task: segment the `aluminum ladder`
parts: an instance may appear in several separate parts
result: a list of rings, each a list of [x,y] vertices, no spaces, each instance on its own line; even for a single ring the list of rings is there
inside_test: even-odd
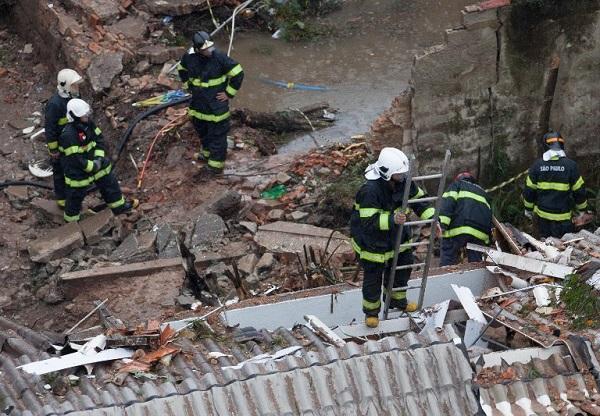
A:
[[[402,203],[401,212],[405,212],[410,205],[420,202],[431,202],[435,201],[435,213],[432,219],[426,220],[408,221],[398,227],[395,241],[393,261],[388,278],[387,290],[383,312],[383,319],[387,320],[396,270],[409,269],[413,269],[419,267],[423,267],[421,286],[407,286],[394,289],[409,290],[420,289],[418,301],[418,310],[422,308],[433,251],[436,227],[439,221],[439,212],[441,207],[442,195],[444,193],[446,180],[451,153],[450,150],[446,150],[441,172],[434,174],[419,176],[413,176],[415,160],[413,155],[409,162],[409,171],[405,183]],[[428,245],[428,250],[425,262],[398,266],[398,260],[404,227],[415,225],[424,225],[431,224],[431,233],[427,241],[406,243],[401,247],[414,247]],[[439,179],[437,196],[433,197],[426,197],[414,199],[409,199],[411,185],[413,181],[433,180]]]

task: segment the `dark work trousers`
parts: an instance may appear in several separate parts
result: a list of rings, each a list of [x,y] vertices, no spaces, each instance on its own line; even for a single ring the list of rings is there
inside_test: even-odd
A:
[[[203,156],[207,158],[209,167],[217,169],[223,169],[227,154],[227,135],[230,129],[231,124],[229,119],[218,122],[212,122],[199,120],[196,118],[192,117],[192,121],[196,131],[200,137],[203,149]]]
[[[385,302],[387,284],[392,262],[391,260],[384,264],[361,260],[361,264],[364,274],[362,291],[363,295],[363,311],[366,315],[373,316],[378,316],[381,308],[382,299],[381,301],[382,282],[384,286],[384,294],[383,301]],[[407,304],[406,297],[406,290],[402,291],[393,291],[390,306],[391,309],[398,308],[405,309]],[[396,271],[393,287],[401,287],[406,286],[411,274],[411,269],[404,269]],[[411,264],[414,262],[412,251],[408,250],[399,254],[398,261],[398,266]]]
[[[484,242],[473,236],[469,235],[459,235],[455,237],[443,238],[441,242],[440,266],[454,265],[458,263],[460,252],[469,243],[480,245],[486,245]],[[480,262],[484,259],[482,253],[466,249],[467,253],[468,262]]]
[[[60,158],[55,159],[51,159],[52,168],[53,172],[53,178],[54,194],[58,205],[63,207],[65,206],[66,192],[66,186],[64,176],[64,174],[60,160]]]
[[[109,173],[94,182],[100,192],[105,203],[112,209],[114,213],[119,213],[125,203],[119,184],[113,172]],[[79,221],[83,201],[87,193],[87,187],[77,188],[66,186],[66,203],[64,217],[67,222]]]
[[[574,227],[571,221],[553,221],[534,216],[534,218],[538,234],[540,238],[544,238],[551,237],[561,238],[564,234],[568,233],[572,233],[574,231]]]

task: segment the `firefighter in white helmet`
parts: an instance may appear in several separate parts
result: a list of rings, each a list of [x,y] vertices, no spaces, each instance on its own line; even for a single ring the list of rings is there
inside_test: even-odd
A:
[[[51,158],[53,173],[54,192],[57,204],[63,209],[65,205],[65,189],[64,174],[61,166],[58,140],[62,130],[68,121],[66,115],[67,102],[73,98],[79,98],[79,87],[83,80],[81,76],[74,70],[70,69],[62,69],[57,76],[57,92],[48,100],[45,111],[45,131],[47,147]]]
[[[381,150],[378,160],[366,168],[365,175],[367,180],[358,191],[351,219],[352,244],[364,271],[363,288],[363,311],[366,315],[365,322],[368,327],[377,327],[379,323],[378,317],[382,302],[382,283],[386,289],[392,261],[397,227],[405,222],[408,212],[401,212],[402,201],[409,165],[408,157],[399,149],[387,147]],[[411,273],[411,269],[401,269],[395,273],[392,293],[384,293],[383,302],[386,296],[391,296],[390,309],[410,310],[415,307],[407,304],[406,289],[398,289],[406,286]],[[434,214],[434,208],[424,202],[409,205],[421,219],[431,219]],[[398,266],[413,264],[413,258],[411,246],[401,245],[398,261]],[[424,198],[425,192],[414,183],[411,183],[409,199]],[[411,230],[405,227],[403,231],[402,244],[411,243]]]
[[[71,99],[67,105],[67,117],[68,121],[59,138],[59,146],[61,153],[61,162],[65,177],[66,191],[66,202],[64,216],[65,221],[72,222],[79,220],[83,200],[90,185],[95,184],[100,192],[103,199],[115,214],[128,212],[137,204],[137,200],[132,203],[125,200],[117,180],[112,170],[112,164],[105,151],[102,132],[91,119],[91,109],[88,103],[80,99]]]

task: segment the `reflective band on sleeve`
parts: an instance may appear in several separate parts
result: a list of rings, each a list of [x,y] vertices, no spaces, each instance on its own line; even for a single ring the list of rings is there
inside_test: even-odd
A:
[[[489,237],[487,234],[469,226],[462,226],[448,230],[443,233],[443,237],[446,238],[456,237],[456,236],[465,234],[470,235],[477,238],[482,241],[484,241],[487,245],[489,242]]]
[[[218,78],[210,79],[204,83],[201,79],[197,78],[191,78],[187,81],[192,85],[196,87],[207,88],[218,86],[226,82],[228,78],[224,75]]]
[[[98,127],[96,127],[94,131],[95,134],[98,135],[102,134],[102,130]]]
[[[187,67],[186,69],[180,62],[177,66],[177,70],[186,71],[187,71]]]
[[[228,119],[230,116],[230,112],[227,112],[219,115],[207,114],[199,112],[190,108],[187,113],[191,116],[203,121],[218,122]]]
[[[538,182],[537,185],[537,189],[542,190],[566,191],[570,191],[570,187],[569,184],[565,183],[553,182]]]
[[[67,215],[65,212],[64,215],[64,220],[67,222],[74,222],[79,221],[80,217],[80,214],[78,214],[73,216]]]
[[[588,205],[588,201],[587,200],[583,202],[584,203],[578,204],[576,205],[576,209],[578,210],[582,210],[586,209]]]
[[[379,229],[383,231],[388,231],[390,227],[389,228],[390,214],[388,213],[383,212],[379,214]]]
[[[228,77],[233,77],[243,72],[243,69],[241,65],[239,64],[235,65],[227,74]]]
[[[225,164],[223,161],[218,161],[210,159],[207,161],[208,166],[215,168],[220,169],[224,168]]]
[[[49,150],[54,150],[58,149],[59,145],[58,141],[54,141],[53,142],[49,142],[48,141],[47,146]]]
[[[528,175],[526,179],[526,186],[530,188],[535,190],[537,189],[537,185],[532,181],[529,175]]]
[[[363,308],[367,310],[376,310],[380,309],[381,305],[381,301],[379,300],[372,302],[365,299],[363,299],[362,304]]]
[[[233,97],[236,95],[238,90],[237,90],[230,85],[229,84],[226,88],[226,93]]]
[[[105,151],[101,149],[95,149],[94,154],[95,157],[105,157]]]
[[[484,196],[472,192],[466,191],[462,191],[458,192],[454,191],[450,191],[444,193],[442,197],[445,198],[451,198],[456,200],[465,198],[469,198],[477,201],[485,205],[490,208],[489,204]]]
[[[94,163],[92,161],[88,160],[84,169],[85,172],[89,173],[93,171],[94,167]]]
[[[204,157],[208,158],[210,155],[210,151],[208,150],[202,150],[201,152]]]
[[[108,207],[112,209],[117,208],[125,204],[125,199],[121,196],[122,197],[118,200],[114,202],[110,203],[108,203]]]
[[[59,147],[59,150],[67,156],[69,156],[73,154],[82,154],[95,148],[96,144],[95,140],[91,142],[84,146],[71,146],[67,148],[65,148]]]
[[[59,207],[64,208],[66,203],[66,200],[62,199],[58,200],[56,200],[56,203]]]
[[[523,199],[523,202],[526,209],[531,210],[534,208],[534,203],[532,202],[526,201],[528,200]]]
[[[355,208],[359,211],[359,214],[360,218],[368,218],[372,216],[382,212],[382,210],[377,208],[358,208],[355,204]]]
[[[425,192],[419,186],[417,192],[413,197],[409,198],[412,199],[417,199],[422,197],[425,196]]]
[[[111,172],[112,166],[113,165],[110,165],[105,168],[99,171],[93,176],[92,181],[95,180],[97,180],[107,175]]]
[[[376,263],[384,263],[393,257],[395,251],[390,251],[383,253],[375,253],[364,250],[358,245],[354,239],[351,239],[351,244],[355,252],[359,255],[360,259]]]
[[[64,126],[64,125],[68,124],[69,121],[67,117],[66,116],[59,119],[57,124],[60,126]]]
[[[553,221],[570,221],[572,216],[571,212],[563,213],[555,214],[557,213],[550,213],[542,210],[535,206],[533,212],[541,218]]]
[[[451,218],[447,216],[440,215],[439,218],[440,222],[445,225],[450,225],[451,221]]]
[[[420,216],[420,218],[423,220],[427,220],[432,218],[435,214],[435,209],[432,207],[428,207]]]
[[[584,181],[582,177],[580,176],[579,178],[574,185],[573,184],[572,190],[575,191],[579,190],[584,184]]]

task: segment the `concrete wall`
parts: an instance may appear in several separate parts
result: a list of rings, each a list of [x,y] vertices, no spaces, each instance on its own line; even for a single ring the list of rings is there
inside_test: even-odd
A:
[[[546,78],[553,55],[560,58],[559,75],[551,113],[550,126],[561,131],[568,141],[567,153],[579,161],[589,180],[598,182],[598,157],[600,153],[600,123],[597,115],[600,109],[600,12],[537,23],[532,39],[523,36],[522,27],[515,27],[510,6],[485,10],[463,11],[463,26],[446,31],[446,43],[432,47],[415,57],[412,70],[411,85],[373,125],[372,131],[376,144],[397,146],[416,154],[421,172],[425,173],[437,170],[446,147],[453,151],[453,169],[468,167],[474,169],[490,184],[498,181],[492,162],[500,152],[507,152],[514,172],[522,170],[538,156],[538,124],[543,103]]]

